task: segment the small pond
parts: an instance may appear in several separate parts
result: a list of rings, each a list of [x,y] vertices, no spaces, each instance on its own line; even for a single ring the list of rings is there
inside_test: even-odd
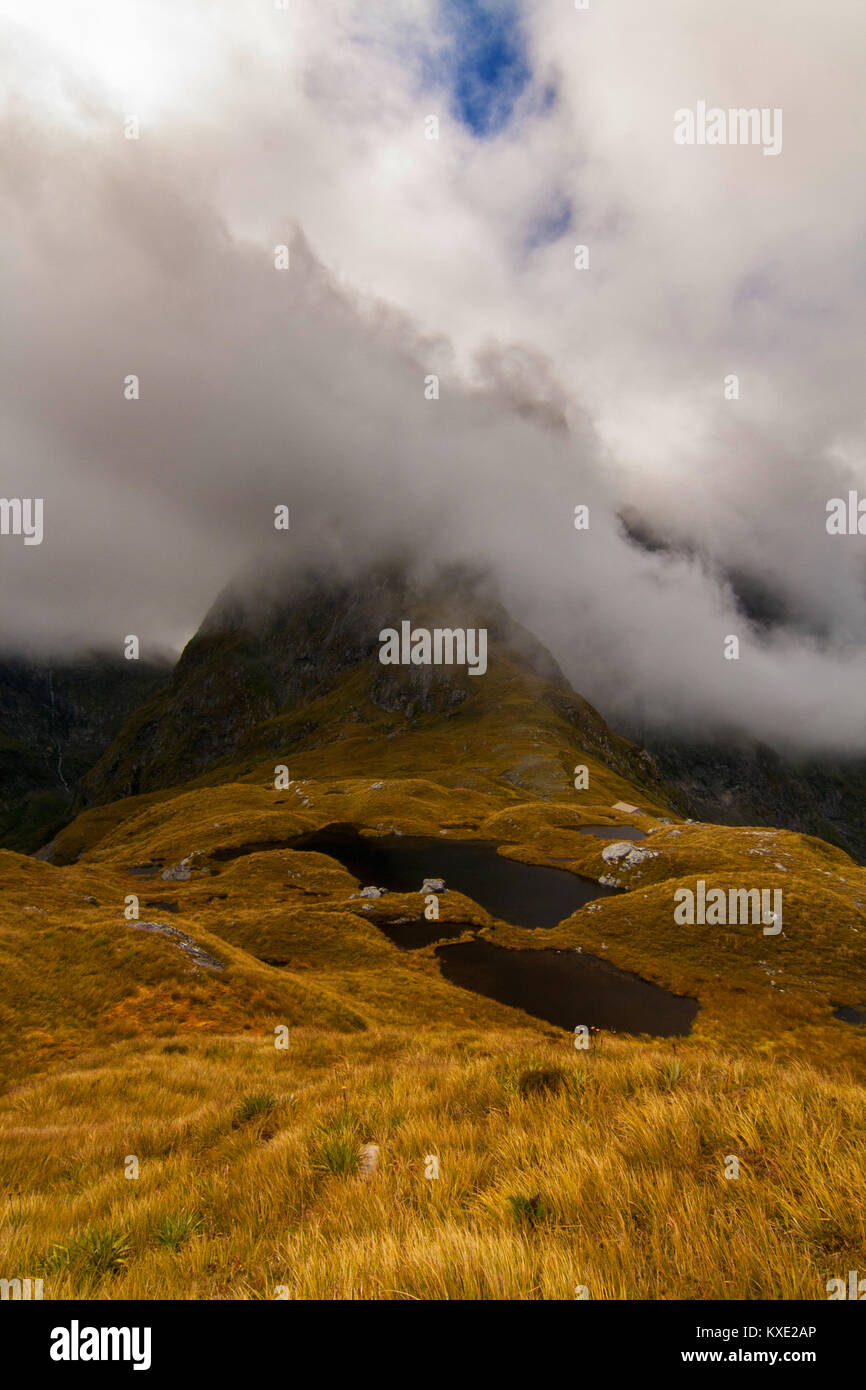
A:
[[[561,869],[530,865],[498,855],[494,843],[474,841],[450,841],[444,837],[362,836],[351,826],[334,825],[295,839],[292,848],[318,851],[339,861],[364,886],[375,886],[402,893],[420,891],[424,878],[443,878],[447,888],[461,892],[501,920],[528,928],[552,928],[586,903],[612,895],[619,891]]]
[[[675,995],[657,985],[585,952],[573,950],[511,950],[480,939],[466,943],[440,946],[436,950],[443,976],[451,982],[571,1030],[582,1024],[589,1027],[659,1036],[680,1036],[688,1033],[699,1007],[696,999]]]

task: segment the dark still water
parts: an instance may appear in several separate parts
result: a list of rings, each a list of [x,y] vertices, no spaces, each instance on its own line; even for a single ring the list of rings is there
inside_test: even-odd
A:
[[[403,917],[390,919],[372,918],[374,924],[398,949],[408,951],[417,950],[441,940],[460,936],[464,930],[473,931],[477,930],[470,923],[439,920],[433,922],[421,916],[413,919]]]
[[[511,950],[478,940],[466,943],[441,946],[436,949],[442,975],[452,983],[494,999],[569,1030],[581,1025],[622,1032],[651,1034],[655,1036],[680,1036],[688,1033],[699,1007],[696,999],[675,995],[656,985],[585,952],[566,950]]]
[[[461,892],[503,921],[529,928],[549,928],[556,925],[584,904],[610,895],[618,891],[560,869],[525,864],[499,856],[493,843],[473,841],[451,841],[444,837],[413,837],[393,835],[374,838],[360,836],[351,826],[334,825],[293,840],[292,848],[318,851],[338,860],[364,886],[375,886],[397,892],[418,892],[425,878],[443,878],[447,888]]]
[[[846,1022],[850,1024],[861,1025],[866,1024],[866,1010],[859,1009],[853,1006],[840,1006],[834,1010],[833,1016],[838,1019]]]
[[[581,826],[577,827],[580,833],[590,834],[599,838],[615,842],[622,841],[638,841],[646,838],[646,833],[637,827],[625,825],[619,826]]]

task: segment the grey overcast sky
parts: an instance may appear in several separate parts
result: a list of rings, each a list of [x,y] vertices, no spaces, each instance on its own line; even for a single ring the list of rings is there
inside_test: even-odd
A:
[[[5,650],[67,651],[141,637],[143,653],[187,641],[218,591],[259,556],[340,553],[355,563],[408,543],[419,556],[473,557],[494,567],[510,608],[550,646],[576,686],[614,721],[626,715],[700,729],[731,723],[773,742],[866,750],[866,536],[828,536],[826,501],[866,487],[864,459],[864,8],[861,1],[591,0],[587,11],[566,0],[289,0],[284,10],[269,0],[2,0],[2,441],[0,496],[44,498],[43,544],[0,535],[0,643]],[[781,110],[781,152],[766,155],[761,145],[676,145],[674,112],[699,105]],[[274,533],[273,507],[291,506],[291,532]],[[654,539],[650,548],[627,538],[620,515]],[[590,530],[573,529],[576,504],[590,505]],[[738,663],[721,655],[729,633],[742,642]],[[140,377],[140,400],[123,399],[128,374]],[[290,246],[290,269],[275,268],[274,246]],[[439,400],[424,399],[428,374],[440,376]],[[729,376],[739,377],[739,400],[724,398]],[[577,245],[588,247],[589,267],[575,269]]]

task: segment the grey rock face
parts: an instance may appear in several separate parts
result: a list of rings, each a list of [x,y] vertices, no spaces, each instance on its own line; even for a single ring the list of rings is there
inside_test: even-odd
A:
[[[201,948],[191,937],[169,924],[157,922],[128,922],[128,927],[134,930],[144,931],[165,936],[192,961],[195,966],[216,971],[224,971],[226,966]]]
[[[187,881],[196,870],[199,862],[204,856],[203,851],[193,851],[190,855],[185,857],[178,865],[171,866],[163,871],[160,876],[163,881]],[[198,873],[207,873],[206,869],[198,869]]]

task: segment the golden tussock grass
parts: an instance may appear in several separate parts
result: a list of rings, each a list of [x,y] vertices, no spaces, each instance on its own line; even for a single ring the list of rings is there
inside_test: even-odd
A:
[[[823,1298],[826,1281],[866,1259],[866,1094],[859,1083],[757,1056],[726,1059],[695,1045],[646,1044],[606,1037],[587,1051],[521,1034],[370,1031],[352,1036],[293,1029],[288,1051],[277,1051],[270,1037],[178,1038],[167,1044],[124,1044],[11,1090],[1,1105],[4,1266],[44,1278],[46,1297],[149,1298],[276,1297],[281,1287],[292,1298],[572,1298],[580,1285],[594,1298]],[[370,1141],[380,1147],[379,1169],[370,1180],[357,1176],[357,1148]],[[739,1157],[739,1178],[725,1177],[730,1154]],[[439,1160],[439,1179],[424,1176],[431,1154]],[[124,1176],[131,1156],[139,1161],[139,1178]]]

